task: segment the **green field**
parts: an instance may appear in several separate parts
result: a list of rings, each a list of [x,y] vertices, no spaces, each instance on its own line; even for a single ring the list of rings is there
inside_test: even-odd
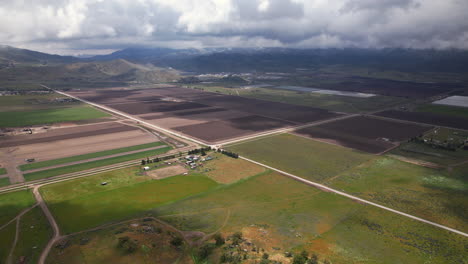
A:
[[[462,263],[466,258],[466,249],[468,242],[464,237],[369,206],[365,206],[334,194],[324,192],[275,173],[258,176],[188,199],[154,209],[154,215],[170,223],[181,230],[210,232],[219,231],[225,235],[241,230],[243,237],[269,252],[270,257],[283,256],[285,251],[298,252],[303,249],[317,253],[322,260],[327,259],[335,263]]]
[[[216,187],[217,183],[205,176],[200,175],[176,176],[160,180],[149,180],[144,176],[137,176],[128,171],[120,176],[124,179],[120,181],[118,176],[112,177],[117,183],[117,187],[113,187],[115,181],[111,181],[105,186],[100,186],[103,175],[93,176],[73,181],[45,186],[40,190],[62,229],[66,233],[71,233],[91,228],[103,224],[136,216],[152,208],[207,191]],[[135,183],[135,179],[129,182],[129,177],[142,177],[141,182]],[[93,185],[95,188],[87,188],[83,186]]]
[[[437,170],[407,163],[387,157],[383,157],[346,172],[326,183],[326,185],[386,206],[466,232],[468,231],[468,212],[463,208],[468,208],[468,179],[462,176],[462,171],[449,173],[445,170]]]
[[[0,187],[10,185],[10,181],[8,177],[4,178],[0,178]]]
[[[31,192],[32,191],[19,191],[15,192],[8,193],[0,194],[0,227],[15,217],[23,210],[31,206],[35,203],[35,200]]]
[[[7,258],[11,249],[14,240],[16,228],[16,222],[11,223],[2,229],[0,229],[0,263],[7,263]]]
[[[115,157],[99,160],[61,167],[40,171],[37,172],[27,173],[23,175],[26,181],[30,181],[39,179],[61,175],[76,172],[99,167],[105,166],[128,161],[149,157],[157,155],[162,154],[172,149],[171,147],[166,147],[158,149],[146,151]]]
[[[3,175],[7,173],[6,169],[4,168],[0,168],[0,175]]]
[[[345,96],[320,94],[316,93],[291,91],[289,90],[263,88],[245,89],[228,88],[217,86],[213,87],[207,86],[201,86],[197,85],[196,88],[211,92],[214,92],[233,95],[238,95],[244,97],[260,99],[269,101],[278,102],[315,107],[335,111],[352,113],[377,110],[390,107],[394,105],[403,103],[407,101],[406,99],[386,96],[376,96],[369,98],[361,98]]]
[[[422,112],[428,112],[432,113],[441,114],[452,116],[455,116],[464,118],[468,118],[468,108],[463,107],[451,106],[444,105],[430,104],[423,104],[425,105],[418,106],[415,111]]]
[[[106,156],[127,152],[156,147],[165,144],[162,142],[155,142],[133,146],[115,149],[104,151],[75,156],[57,159],[31,163],[27,164],[20,165],[19,168],[23,171],[47,167],[57,165],[73,162],[89,159]],[[0,173],[1,175],[1,170]]]
[[[101,118],[111,116],[90,106],[81,106],[79,107],[73,107],[50,109],[27,111],[14,111],[0,112],[0,127],[18,127],[25,126],[63,122],[75,121]]]
[[[246,157],[284,171],[294,174],[313,181],[323,181],[344,171],[352,168],[374,157],[371,155],[342,147],[324,143],[301,137],[290,134],[282,134],[275,136],[267,137],[227,147],[232,151]]]
[[[19,237],[13,255],[13,263],[18,263],[21,257],[26,257],[26,263],[36,263],[44,247],[52,236],[52,230],[47,220],[40,207],[36,207],[21,217],[19,228]]]

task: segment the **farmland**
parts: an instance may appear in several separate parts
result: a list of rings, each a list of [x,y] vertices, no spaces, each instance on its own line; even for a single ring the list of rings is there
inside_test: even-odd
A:
[[[127,152],[155,147],[163,145],[163,142],[153,142],[155,143],[150,143],[139,145],[104,151],[92,153],[69,157],[58,159],[32,163],[19,166],[19,168],[23,171],[41,168],[72,162],[85,160],[95,158],[112,155]]]
[[[304,128],[296,131],[297,134],[304,135],[313,138],[337,143],[344,146],[372,153],[380,153],[395,146],[393,142],[397,143],[419,135],[430,129],[432,127],[397,122],[362,116],[358,116],[316,126]]]
[[[77,106],[81,103],[77,102],[61,101],[60,99],[66,98],[66,97],[56,93],[49,93],[45,94],[32,94],[22,95],[0,96],[0,112],[13,111],[22,111],[33,110],[46,109],[68,107]]]
[[[439,126],[443,126],[461,129],[468,129],[468,118],[452,115],[448,115],[445,113],[418,112],[412,112],[392,110],[386,110],[388,111],[383,111],[376,114],[378,116],[386,117],[391,118],[409,121],[430,124]]]
[[[322,260],[327,259],[335,263],[408,263],[421,263],[429,260],[433,263],[454,263],[463,259],[466,240],[461,237],[375,208],[364,206],[332,194],[319,191],[275,173],[271,173],[252,178],[226,187],[219,190],[154,209],[154,215],[184,231],[200,231],[207,233],[218,230],[226,236],[235,232],[242,232],[244,238],[267,252],[271,258],[284,257],[284,251],[299,252],[304,249],[310,252],[316,252]]]
[[[464,118],[468,118],[468,110],[466,107],[450,106],[446,105],[428,104],[423,104],[425,105],[418,106],[416,109],[417,112],[426,112],[430,113],[439,114]]]
[[[282,134],[275,136],[267,137],[232,146],[228,146],[228,149],[239,154],[276,168],[286,171],[307,179],[320,182],[324,181],[328,178],[354,167],[368,160],[373,158],[371,155],[338,146],[328,144],[289,134]]]
[[[27,111],[16,111],[0,112],[0,127],[16,127],[36,125],[57,123],[62,122],[79,121],[81,120],[96,119],[110,116],[105,113],[88,106],[82,106],[80,107],[61,108],[55,109],[50,109]]]
[[[267,88],[238,89],[234,88],[228,88],[216,86],[198,85],[194,85],[194,89],[201,89],[205,91],[222,93],[229,95],[238,95],[244,97],[283,103],[307,106],[315,107],[332,111],[354,113],[368,111],[373,111],[401,103],[404,103],[408,99],[388,96],[377,96],[370,98],[363,98],[335,95],[321,94],[306,92],[292,91]]]
[[[85,170],[109,165],[138,159],[143,159],[152,156],[159,155],[171,150],[171,147],[163,147],[158,149],[152,150],[143,151],[131,154],[98,160],[76,164],[77,165],[72,165],[60,167],[33,172],[27,173],[23,175],[26,180],[29,181],[71,173]]]
[[[293,126],[340,116],[336,113],[314,107],[274,102],[236,96],[224,95],[184,88],[173,88],[167,89],[154,89],[112,90],[107,93],[100,91],[71,91],[72,95],[104,105],[147,120],[153,124],[177,131],[202,140],[211,143],[253,134],[268,130]]]

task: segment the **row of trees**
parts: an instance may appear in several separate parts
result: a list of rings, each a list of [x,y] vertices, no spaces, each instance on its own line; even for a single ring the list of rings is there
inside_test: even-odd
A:
[[[174,155],[170,155],[162,157],[157,157],[153,159],[150,159],[149,157],[145,160],[141,160],[141,165],[147,165],[145,164],[155,163],[166,160],[176,158],[176,156]]]
[[[218,149],[218,153],[219,152],[230,157],[238,159],[237,158],[240,156],[236,153],[224,150]]]
[[[199,153],[203,156],[205,156],[207,151],[210,151],[211,149],[210,147],[206,147],[205,148],[195,149],[193,150],[189,150],[188,153],[190,155],[195,154],[199,154]]]

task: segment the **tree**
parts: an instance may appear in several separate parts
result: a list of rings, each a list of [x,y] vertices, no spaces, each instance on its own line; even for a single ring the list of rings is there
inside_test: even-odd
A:
[[[235,232],[232,236],[232,244],[235,245],[239,245],[242,240],[242,232]]]
[[[269,254],[268,253],[264,253],[262,256],[262,259],[269,259]]]
[[[225,244],[225,239],[220,235],[222,234],[216,233],[214,236],[216,246],[220,246],[224,244]]]
[[[142,166],[146,165],[146,161],[145,160],[141,160],[141,165],[144,165]]]
[[[293,262],[291,263],[296,264],[305,264],[307,260],[308,259],[303,258],[305,257],[301,255],[295,255],[293,259]]]
[[[215,245],[213,244],[206,244],[201,247],[200,248],[198,252],[198,256],[201,260],[205,259],[211,254],[215,247]]]

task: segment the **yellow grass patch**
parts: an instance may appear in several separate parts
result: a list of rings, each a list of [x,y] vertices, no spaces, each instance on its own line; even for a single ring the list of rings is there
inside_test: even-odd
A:
[[[207,162],[204,168],[209,171],[205,174],[214,180],[219,183],[226,184],[232,183],[242,179],[250,177],[261,173],[265,171],[265,168],[241,159],[236,159],[219,154],[215,154],[213,160]]]

